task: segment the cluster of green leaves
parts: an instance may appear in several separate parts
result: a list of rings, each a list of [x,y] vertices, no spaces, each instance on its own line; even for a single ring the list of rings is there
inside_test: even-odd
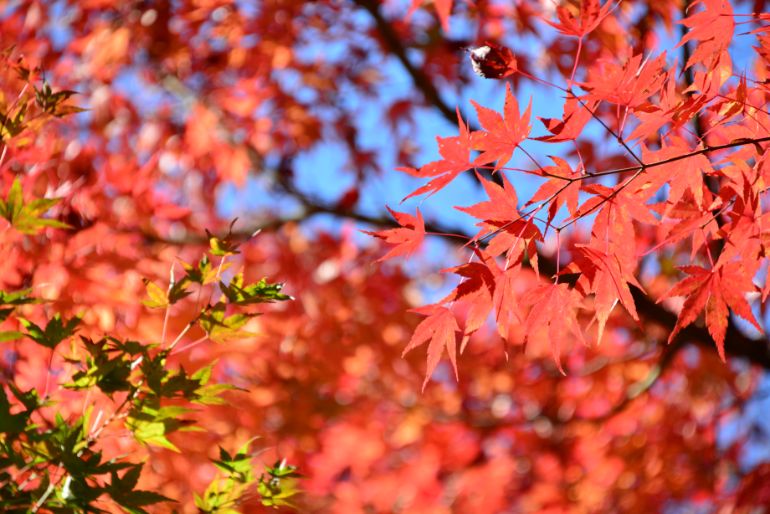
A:
[[[0,389],[0,508],[4,512],[106,512],[97,505],[108,498],[129,513],[144,513],[147,506],[172,500],[156,492],[136,489],[143,463],[131,462],[127,457],[107,459],[97,449],[98,438],[108,426],[120,422],[140,443],[180,451],[167,437],[177,431],[202,430],[191,416],[191,405],[214,405],[224,403],[222,393],[236,387],[212,381],[213,362],[193,372],[169,365],[169,357],[190,327],[200,325],[209,341],[222,342],[252,335],[242,328],[257,313],[244,310],[251,305],[291,299],[280,292],[282,286],[263,279],[249,284],[239,272],[225,283],[221,275],[229,266],[225,259],[237,253],[238,244],[227,238],[210,237],[210,251],[194,265],[183,263],[185,273],[181,281],[173,279],[166,289],[146,279],[147,298],[143,302],[147,308],[167,310],[197,290],[199,301],[205,288],[218,287],[222,295],[215,303],[196,304],[196,315],[172,343],[125,340],[112,333],[96,339],[76,334],[82,319],[78,316],[66,318],[58,312],[36,324],[23,309],[46,301],[32,296],[32,289],[0,293],[0,322],[14,327],[0,332],[0,342],[16,341],[37,344],[53,353],[63,341],[71,341],[72,350],[65,359],[77,369],[56,386],[90,395],[100,393],[113,401],[115,407],[107,419],[92,419],[92,406],[81,415],[65,418],[58,414],[51,421],[48,408],[57,406],[50,397],[41,398],[35,390],[21,391],[11,379]],[[290,505],[289,498],[297,494],[295,469],[282,463],[268,469],[257,477],[253,471],[247,444],[232,457],[223,449],[214,464],[226,474],[214,481],[204,494],[196,499],[202,512],[237,512],[238,504],[249,494],[258,494],[265,506]],[[17,178],[0,204],[0,214],[21,234],[37,234],[47,227],[66,228],[65,224],[42,216],[58,200],[41,198],[25,204],[20,182]],[[217,267],[212,266],[211,257],[220,259]]]
[[[300,477],[294,466],[287,465],[285,461],[276,462],[273,466],[265,466],[265,470],[257,477],[253,470],[252,455],[249,451],[252,441],[248,441],[233,456],[220,447],[220,458],[213,462],[220,472],[209,485],[202,496],[195,495],[195,504],[202,514],[236,514],[238,502],[251,490],[255,487],[263,505],[274,507],[284,506],[294,507],[290,499],[298,493],[296,479]]]
[[[18,137],[28,129],[37,130],[52,117],[60,118],[67,115],[84,111],[85,109],[66,103],[77,92],[70,90],[55,91],[47,81],[43,80],[40,88],[36,84],[36,77],[39,71],[31,69],[25,66],[21,58],[16,64],[11,67],[26,84],[25,91],[29,89],[33,90],[32,102],[28,102],[23,91],[17,100],[7,106],[2,101],[2,95],[0,95],[0,142],[5,142]],[[2,58],[7,59],[8,51],[2,51]],[[26,143],[29,138],[23,138]],[[33,108],[37,106],[37,113]]]
[[[25,203],[22,192],[21,181],[16,178],[4,199],[0,198],[0,217],[4,218],[16,230],[24,234],[36,234],[46,227],[61,228],[70,228],[67,224],[52,218],[47,218],[42,215],[59,202],[58,198],[37,198]]]
[[[188,328],[197,323],[209,339],[215,342],[223,342],[255,335],[242,329],[251,318],[260,314],[242,309],[251,305],[289,300],[293,298],[281,292],[283,285],[279,283],[269,283],[265,277],[254,283],[245,284],[243,272],[237,272],[226,284],[221,278],[222,272],[229,268],[227,258],[238,253],[239,243],[233,240],[231,224],[230,230],[226,236],[221,239],[209,234],[210,252],[211,256],[220,258],[219,266],[215,269],[208,255],[204,255],[197,264],[181,263],[186,274],[179,280],[172,279],[166,290],[153,282],[145,281],[147,296],[143,304],[150,308],[168,308],[191,294],[194,284],[200,289],[216,282],[222,294],[216,302],[206,304],[189,324]],[[174,347],[176,340],[170,348]]]
[[[36,104],[46,113],[58,117],[83,111],[84,109],[74,106],[65,104],[66,101],[77,92],[71,90],[53,91],[49,83],[44,82],[41,88],[34,87],[34,91]]]
[[[40,397],[36,390],[21,391],[11,380],[0,388],[0,470],[0,510],[11,513],[36,512],[42,508],[55,512],[103,512],[93,503],[106,495],[129,512],[145,512],[141,507],[168,499],[157,493],[134,488],[143,464],[113,459],[105,460],[101,452],[93,448],[100,430],[88,429],[94,425],[91,416],[93,408],[89,408],[81,415],[68,420],[57,413],[51,421],[42,410],[47,407],[55,407],[55,402]],[[28,339],[39,345],[52,351],[63,341],[71,337],[81,320],[76,317],[66,321],[57,313],[42,327],[15,313],[16,307],[42,302],[31,296],[30,289],[11,293],[0,292],[0,309],[3,321],[13,317],[24,331],[7,331],[2,333],[3,340]],[[100,379],[90,382],[86,388],[97,386],[103,391],[111,391],[108,377],[115,377],[118,367],[113,365],[110,370],[99,373]],[[83,383],[83,378],[76,375],[75,382]]]
[[[49,428],[41,429],[32,420],[32,415],[45,404],[34,391],[21,392],[11,383],[9,387],[16,401],[12,405],[4,388],[0,388],[0,463],[4,470],[0,474],[0,504],[5,512],[35,512],[43,506],[52,510],[77,510],[77,504],[82,502],[89,503],[101,495],[103,491],[86,478],[114,473],[131,465],[131,463],[104,462],[101,453],[92,451],[90,447],[92,442],[87,435],[87,414],[69,424],[58,414]],[[21,483],[13,474],[14,469],[28,475]],[[24,407],[20,412],[12,412],[19,403]],[[63,481],[58,478],[66,476]],[[28,487],[32,482],[36,485]]]
[[[0,473],[0,506],[3,512],[14,513],[36,512],[42,508],[54,512],[106,512],[94,504],[106,495],[128,512],[137,513],[147,512],[141,507],[171,500],[153,491],[139,490],[136,486],[143,464],[114,459],[105,460],[101,452],[93,449],[95,438],[89,432],[91,408],[82,416],[69,421],[57,414],[49,428],[43,429],[31,421],[32,414],[45,405],[35,391],[21,392],[10,383],[12,394],[24,407],[23,411],[11,415],[11,405],[4,389],[0,388],[0,465],[5,470]],[[26,477],[21,482],[13,475],[12,470]]]

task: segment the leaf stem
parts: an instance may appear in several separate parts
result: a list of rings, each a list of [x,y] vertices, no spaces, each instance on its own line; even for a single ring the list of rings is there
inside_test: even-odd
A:
[[[568,84],[568,87],[571,88],[574,83],[574,79],[578,65],[582,48],[583,40],[582,36],[578,38],[578,44],[575,59],[570,77]]]
[[[558,231],[568,227],[580,219],[586,216],[597,209],[616,196],[643,172],[647,168],[641,167],[621,185],[615,188],[605,199],[593,206],[584,213],[581,213],[581,215],[558,227]]]
[[[208,339],[208,333],[198,339],[186,345],[180,347],[168,355],[173,355],[181,353],[194,347],[204,342]]]

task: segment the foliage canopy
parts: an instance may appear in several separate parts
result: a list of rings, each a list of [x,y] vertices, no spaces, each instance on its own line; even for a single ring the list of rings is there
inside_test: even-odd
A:
[[[123,2],[21,0],[0,8],[0,256],[0,506],[10,512],[130,511],[251,512],[293,504],[309,512],[663,512],[762,509],[770,502],[766,378],[770,355],[767,333],[768,250],[770,23],[765,1],[412,1]]]

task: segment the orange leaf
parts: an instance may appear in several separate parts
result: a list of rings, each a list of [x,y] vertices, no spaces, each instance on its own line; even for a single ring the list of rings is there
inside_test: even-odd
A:
[[[560,361],[561,349],[567,339],[577,340],[585,344],[581,329],[577,320],[577,313],[582,299],[579,293],[564,284],[547,283],[535,288],[526,295],[522,301],[532,307],[525,323],[525,330],[527,334],[527,341],[534,337],[541,338],[549,342],[552,356],[560,372],[566,375]]]
[[[403,352],[402,357],[413,349],[429,341],[427,356],[427,366],[425,379],[423,385],[423,390],[436,367],[445,347],[457,379],[458,375],[456,358],[457,350],[457,333],[459,329],[454,314],[449,310],[443,307],[428,306],[418,310],[423,313],[428,309],[432,312],[416,328],[412,338]]]
[[[720,358],[725,362],[724,342],[728,321],[728,304],[734,313],[749,321],[758,330],[762,330],[754,316],[744,294],[757,290],[751,279],[739,262],[732,262],[723,266],[709,270],[698,266],[686,266],[679,269],[691,275],[672,287],[658,302],[673,296],[687,296],[675,327],[668,339],[669,344],[680,331],[696,320],[700,312],[705,309],[706,324],[709,332],[716,344]]]
[[[459,136],[443,138],[437,137],[439,153],[444,159],[428,163],[417,171],[412,168],[398,168],[399,171],[405,172],[413,176],[424,177],[438,177],[406,196],[403,200],[426,193],[434,194],[446,186],[461,173],[473,166],[470,161],[470,134],[466,125],[463,121],[458,108],[457,112],[459,131]]]
[[[496,171],[505,166],[511,158],[514,151],[528,136],[531,129],[530,123],[531,100],[525,112],[520,116],[518,103],[511,90],[510,84],[507,84],[504,111],[504,116],[493,110],[482,106],[475,102],[471,101],[476,109],[479,121],[484,130],[474,132],[471,137],[473,148],[482,152],[473,162],[477,165],[496,162],[494,170]]]
[[[363,232],[386,241],[387,243],[397,245],[378,260],[382,261],[399,256],[408,256],[420,247],[425,235],[424,221],[421,213],[418,207],[416,217],[406,213],[394,211],[388,207],[387,209],[395,219],[401,228],[388,229],[376,232],[366,231],[361,231]]]

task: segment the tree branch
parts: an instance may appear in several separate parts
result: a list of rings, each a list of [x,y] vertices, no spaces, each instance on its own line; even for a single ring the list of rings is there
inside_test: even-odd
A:
[[[278,184],[289,194],[299,201],[305,211],[291,218],[268,220],[246,230],[235,233],[236,237],[247,239],[258,229],[268,230],[278,228],[288,222],[300,222],[314,215],[323,213],[382,227],[398,227],[394,221],[383,217],[372,216],[334,205],[329,205],[304,193],[285,180],[279,180]],[[726,353],[736,357],[744,358],[756,365],[770,370],[770,345],[767,339],[753,340],[737,329],[731,319],[726,333],[725,348]],[[670,333],[676,325],[677,316],[635,288],[632,288],[632,295],[643,324],[654,323]],[[713,351],[714,343],[708,331],[703,327],[691,325],[680,332],[672,348],[678,349],[680,342],[691,342]],[[446,226],[439,223],[426,222],[426,232],[465,235],[469,241],[473,238],[457,227]],[[163,238],[156,234],[144,234],[147,240],[177,245],[207,242],[206,238],[198,236],[194,238],[176,241]],[[557,269],[555,258],[539,253],[539,265],[543,275],[550,276],[556,273]],[[193,95],[174,76],[171,82],[166,81],[167,88],[170,85],[177,89],[176,93],[182,96]],[[692,153],[699,154],[749,143],[740,140],[723,145],[702,149]],[[369,11],[374,10],[381,19],[377,7],[369,0],[355,0]],[[254,149],[247,145],[249,156],[254,160],[258,155]],[[770,137],[757,138],[756,142],[770,141]],[[659,166],[662,162],[645,165],[648,167]],[[633,166],[630,170],[639,170],[640,166]],[[674,160],[689,157],[689,155],[672,159]],[[388,24],[388,28],[393,35],[392,27]],[[431,85],[429,91],[436,89]],[[278,173],[279,178],[286,175]],[[261,166],[261,162],[253,164]]]
[[[234,238],[244,240],[250,238],[257,229],[268,230],[279,228],[286,223],[303,221],[317,214],[327,214],[380,227],[397,228],[395,221],[384,217],[373,216],[341,208],[334,205],[328,205],[297,190],[288,190],[302,205],[304,210],[302,214],[288,218],[270,220],[233,233]],[[746,359],[751,363],[770,370],[770,345],[767,339],[752,339],[738,329],[730,319],[725,340],[725,352],[731,356]],[[635,288],[630,288],[642,325],[655,324],[668,333],[672,332],[677,322],[677,315],[656,302],[641,291]],[[672,344],[666,347],[674,353],[688,343],[693,343],[710,351],[715,351],[715,345],[710,335],[705,327],[692,324],[682,330]],[[168,239],[155,234],[142,233],[146,240],[175,245],[196,244],[206,243],[207,239],[203,236],[195,236],[183,239]],[[457,234],[472,239],[460,228],[426,220],[425,228],[427,233]],[[538,259],[541,275],[550,276],[556,273],[556,263],[554,257],[540,253]]]
[[[378,32],[384,41],[387,50],[397,58],[411,78],[416,87],[421,92],[427,103],[437,109],[450,124],[457,124],[457,113],[442,98],[438,90],[431,79],[420,69],[412,63],[402,42],[400,37],[393,28],[389,21],[385,19],[379,9],[380,2],[376,0],[354,0],[354,2],[368,12],[374,21]],[[491,178],[498,186],[503,184],[501,173],[489,173]],[[470,131],[479,129],[469,124]]]
[[[427,102],[433,106],[451,123],[457,123],[455,110],[451,109],[443,100],[434,84],[426,74],[412,63],[408,56],[399,36],[388,21],[382,15],[379,9],[380,2],[375,0],[354,0],[354,2],[368,12],[374,20],[378,32],[381,36],[387,48],[399,61],[412,79],[416,87],[421,91]]]

